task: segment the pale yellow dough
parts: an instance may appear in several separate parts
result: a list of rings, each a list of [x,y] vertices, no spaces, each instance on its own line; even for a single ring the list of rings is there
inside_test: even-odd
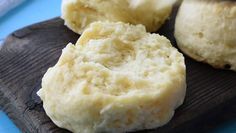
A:
[[[184,56],[180,53],[171,45],[169,40],[164,37],[157,34],[151,34],[146,32],[145,28],[141,25],[136,26],[122,23],[95,22],[86,29],[76,44],[77,45],[69,44],[64,48],[61,56],[56,65],[48,69],[42,80],[42,87],[38,93],[42,100],[45,111],[55,124],[76,133],[86,133],[103,132],[120,133],[122,132],[156,128],[164,125],[172,118],[175,109],[182,104],[185,96],[186,86],[185,77],[186,79]]]
[[[176,19],[175,30],[175,35],[179,48],[185,53],[195,59],[199,61],[205,62],[217,68],[223,68],[230,69],[236,71],[236,1],[218,0],[185,0],[182,4],[180,8]]]
[[[82,33],[85,28],[91,23],[97,21],[107,21],[117,22],[119,21],[132,24],[143,24],[149,32],[157,31],[169,16],[171,12],[172,7],[176,0],[63,0],[61,8],[62,13],[61,17],[65,20],[65,24],[72,30],[77,33]]]

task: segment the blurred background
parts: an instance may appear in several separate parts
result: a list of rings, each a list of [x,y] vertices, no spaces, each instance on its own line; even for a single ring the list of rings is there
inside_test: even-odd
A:
[[[9,34],[14,31],[18,29],[34,23],[42,21],[58,16],[60,16],[60,8],[61,0],[0,0],[0,40],[2,40]]]
[[[35,23],[49,19],[59,16],[60,16],[60,8],[61,0],[0,0],[0,48],[2,43],[7,36],[7,35],[16,30]],[[210,125],[211,130],[210,131],[210,132],[215,133],[236,133],[236,118],[228,120],[227,115],[228,114],[222,114],[221,118],[216,120],[212,119],[212,123],[216,123],[213,121],[217,121],[221,120],[220,125],[218,121],[217,123],[217,124]],[[0,133],[19,133],[21,132],[1,109],[1,106],[0,108]],[[227,110],[231,110],[233,108],[224,108]],[[232,116],[236,116],[236,115],[229,115]]]

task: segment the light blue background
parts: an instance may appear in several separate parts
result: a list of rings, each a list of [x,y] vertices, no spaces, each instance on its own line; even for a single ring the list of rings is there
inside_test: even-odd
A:
[[[61,0],[26,0],[24,3],[1,18],[0,19],[0,39],[4,38],[7,35],[15,30],[31,24],[52,18],[60,15],[60,8]]]
[[[60,15],[60,6],[61,0],[26,0],[22,5],[18,7],[11,11],[0,19],[0,40],[3,39],[9,34],[14,31],[18,29],[34,23],[49,19]],[[1,111],[0,112],[0,133],[19,133],[20,131],[12,122],[6,115],[6,114]],[[213,133],[236,133],[236,119],[235,117],[235,121],[226,122],[219,127],[216,127]]]

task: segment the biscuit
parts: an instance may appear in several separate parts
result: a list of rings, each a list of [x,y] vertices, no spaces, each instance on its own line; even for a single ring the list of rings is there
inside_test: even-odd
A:
[[[130,25],[119,22],[115,23],[105,22],[94,22],[84,32],[75,45],[70,43],[64,49],[56,65],[48,69],[42,80],[42,87],[38,93],[43,102],[43,106],[47,114],[52,120],[58,126],[69,130],[76,133],[109,132],[123,132],[155,128],[162,126],[168,122],[174,114],[174,110],[183,103],[186,90],[186,76],[184,58],[182,54],[180,53],[171,45],[169,40],[164,37],[157,34],[153,34],[147,33],[144,26],[140,25]]]
[[[172,7],[176,0],[63,0],[61,8],[62,13],[61,17],[65,20],[65,24],[72,30],[77,33],[82,33],[85,28],[91,23],[97,21],[108,21],[117,22],[119,21],[132,24],[143,24],[149,32],[157,31],[169,16],[171,12]]]
[[[213,1],[207,0],[185,0],[182,4],[180,8],[176,19],[175,30],[175,37],[179,48],[185,53],[194,59],[198,61],[205,62],[217,68],[221,68],[230,69],[236,71],[236,1],[221,1],[217,0]]]

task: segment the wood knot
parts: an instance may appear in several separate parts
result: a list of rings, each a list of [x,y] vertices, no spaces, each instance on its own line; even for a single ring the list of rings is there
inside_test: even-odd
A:
[[[28,28],[24,28],[19,30],[18,30],[13,33],[12,32],[12,36],[16,37],[17,38],[21,39],[25,37],[31,33],[33,31]]]
[[[37,94],[36,95],[37,91],[41,88],[41,80],[37,82],[35,86],[30,95],[30,99],[26,102],[26,105],[29,110],[32,110],[40,112],[44,110],[43,107],[42,101],[41,100]]]
[[[31,101],[26,102],[26,105],[29,110],[34,110],[35,111],[42,112],[43,110],[43,106],[42,102],[38,103],[33,102],[35,101],[29,100]]]

